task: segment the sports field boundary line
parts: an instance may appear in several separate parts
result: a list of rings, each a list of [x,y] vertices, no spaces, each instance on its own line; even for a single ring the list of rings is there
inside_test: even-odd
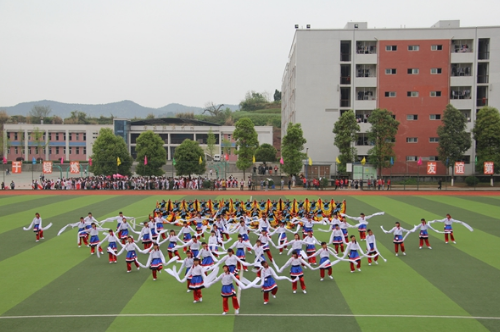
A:
[[[411,196],[415,195],[428,196],[440,195],[441,196],[500,196],[500,191],[495,189],[479,190],[466,190],[458,189],[444,191],[434,190],[393,190],[389,191],[345,190],[320,190],[322,191],[293,189],[294,190],[252,191],[243,191],[235,190],[221,191],[199,190],[142,190],[140,191],[128,190],[57,190],[43,191],[43,195],[106,195],[124,195],[147,196],[157,196],[161,195],[166,196],[191,196],[195,195],[204,196],[223,196],[227,197],[238,196],[267,196],[271,197],[278,196],[367,196]],[[7,190],[5,191],[0,191],[0,196],[31,195],[40,195],[39,192],[31,190]]]
[[[435,319],[463,319],[486,320],[500,320],[500,317],[464,316],[460,316],[446,315],[442,316],[436,315],[399,315],[367,314],[272,314],[268,313],[258,314],[241,314],[236,315],[227,313],[230,315],[248,317],[369,317],[392,318],[412,318]],[[81,318],[104,317],[118,317],[116,318],[125,317],[188,317],[197,316],[201,317],[206,316],[222,316],[219,314],[184,313],[178,314],[169,313],[167,314],[107,314],[71,315],[37,315],[15,316],[0,316],[0,320],[11,319],[24,319],[65,318]]]

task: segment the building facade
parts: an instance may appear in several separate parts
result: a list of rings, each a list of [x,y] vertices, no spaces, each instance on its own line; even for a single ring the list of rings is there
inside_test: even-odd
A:
[[[164,142],[164,147],[167,153],[167,159],[172,160],[176,148],[187,138],[198,142],[202,148],[206,148],[209,130],[215,134],[215,154],[223,154],[223,148],[228,146],[228,162],[237,160],[235,153],[236,145],[232,135],[235,130],[235,126],[223,126],[189,119],[171,118],[160,118],[147,120],[133,121],[126,119],[114,119],[113,125],[87,125],[65,124],[4,124],[4,144],[5,158],[9,161],[21,160],[30,161],[34,158],[38,160],[58,160],[62,158],[66,161],[86,161],[92,154],[92,148],[101,128],[111,128],[116,135],[123,137],[134,160],[136,156],[135,149],[137,139],[141,133],[147,130],[151,130],[158,134]],[[273,126],[256,126],[259,143],[273,144]]]
[[[344,111],[353,110],[361,128],[355,146],[360,160],[367,155],[371,145],[367,136],[370,126],[367,120],[371,111],[377,108],[388,109],[400,123],[395,145],[396,162],[394,173],[405,173],[419,161],[437,161],[438,136],[437,131],[444,110],[448,103],[462,111],[468,121],[467,130],[472,130],[477,111],[484,106],[500,107],[500,96],[493,95],[494,87],[500,87],[500,27],[480,27],[462,28],[459,21],[440,21],[430,28],[369,29],[366,22],[350,22],[342,29],[323,30],[297,29],[292,44],[282,80],[282,135],[286,135],[286,129],[289,123],[301,123],[307,143],[308,152],[313,161],[334,163],[339,153],[334,144],[333,125]],[[475,143],[463,156],[466,167],[466,175],[472,173],[475,154]],[[438,175],[446,172],[444,163],[438,163]],[[422,167],[421,174],[427,171]]]
[[[129,151],[134,159],[136,156],[135,149],[137,139],[141,133],[147,130],[151,130],[159,135],[164,142],[164,147],[167,153],[167,160],[172,160],[176,149],[185,139],[189,139],[198,142],[203,149],[207,148],[208,133],[211,130],[215,137],[215,154],[225,155],[223,150],[227,146],[227,153],[228,161],[233,162],[237,160],[235,153],[236,146],[233,134],[236,126],[222,126],[205,122],[190,119],[170,118],[153,119],[141,120],[132,122],[127,120],[119,119],[114,119],[115,134],[121,135],[117,128],[124,128],[123,134],[125,141],[129,143]],[[258,136],[259,144],[267,143],[273,145],[273,126],[254,126]],[[125,121],[123,126],[118,123]]]
[[[66,161],[85,161],[92,153],[92,146],[99,133],[100,129],[105,128],[112,128],[112,125],[91,125],[69,124],[4,124],[4,149],[7,161],[23,160],[30,161],[34,158],[38,160],[59,160],[62,158]]]

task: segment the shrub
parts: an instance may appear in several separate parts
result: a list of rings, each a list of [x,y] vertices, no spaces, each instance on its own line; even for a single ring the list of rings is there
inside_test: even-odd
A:
[[[474,186],[478,184],[479,183],[479,179],[477,177],[473,176],[469,176],[465,178],[465,181],[468,186]]]

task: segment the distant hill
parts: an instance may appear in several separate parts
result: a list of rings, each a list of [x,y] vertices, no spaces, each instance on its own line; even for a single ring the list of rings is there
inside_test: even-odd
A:
[[[6,107],[0,107],[0,110],[4,110],[10,115],[22,115],[26,116],[35,105],[44,106],[50,106],[52,111],[51,116],[56,115],[63,118],[69,117],[71,112],[75,110],[85,112],[91,117],[97,117],[104,116],[108,117],[112,115],[116,117],[124,118],[145,117],[152,112],[157,117],[164,117],[173,116],[178,113],[192,112],[196,114],[200,114],[204,111],[202,107],[186,106],[175,102],[159,108],[144,107],[132,101],[127,100],[123,101],[104,104],[71,104],[48,100],[41,101],[29,102],[20,103],[14,106]],[[240,109],[238,105],[226,105],[223,107],[228,107],[233,111]]]

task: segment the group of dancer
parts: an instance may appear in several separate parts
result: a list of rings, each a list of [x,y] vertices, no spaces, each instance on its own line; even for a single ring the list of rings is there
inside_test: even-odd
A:
[[[361,271],[361,258],[366,257],[369,265],[378,264],[379,257],[386,261],[378,251],[375,234],[368,226],[370,218],[385,214],[381,212],[366,216],[362,213],[357,218],[345,214],[346,203],[336,204],[332,200],[326,205],[320,202],[314,211],[306,201],[299,206],[295,201],[288,206],[282,200],[278,202],[266,202],[255,207],[255,202],[249,201],[250,205],[242,203],[231,212],[232,208],[225,204],[210,205],[200,203],[186,204],[184,208],[171,202],[158,204],[147,220],[141,224],[141,231],[135,231],[135,217],[124,216],[121,211],[117,216],[98,221],[89,213],[77,222],[66,225],[59,231],[58,236],[68,228],[77,228],[77,247],[84,245],[90,248],[90,253],[99,257],[104,254],[103,245],[107,242],[106,250],[109,264],[117,263],[117,257],[124,254],[128,274],[132,269],[132,263],[138,269],[149,268],[155,281],[163,269],[181,283],[186,283],[187,292],[192,292],[194,303],[202,302],[202,288],[208,288],[220,280],[224,315],[228,312],[230,299],[237,315],[239,306],[235,284],[241,290],[258,287],[263,291],[264,304],[268,304],[270,295],[276,298],[278,289],[277,280],[291,281],[292,292],[297,293],[299,283],[303,294],[307,293],[303,269],[319,270],[321,282],[326,276],[333,280],[332,267],[341,262],[350,262],[350,272]],[[393,234],[396,257],[400,251],[406,256],[404,241],[409,234],[419,230],[420,250],[424,242],[430,250],[428,229],[445,234],[445,242],[451,241],[455,243],[452,224],[459,223],[472,230],[468,224],[454,219],[448,213],[445,219],[426,222],[425,219],[411,229],[403,229],[398,221],[391,230],[386,230],[381,226],[383,232]],[[53,224],[43,228],[41,216],[37,212],[30,227],[23,229],[36,231],[36,242],[43,238],[43,232]],[[271,246],[283,254],[285,249],[290,257],[281,268],[272,257]],[[327,225],[327,229],[316,230],[330,233],[329,242],[320,242],[314,236],[314,225]],[[348,228],[357,228],[360,242],[365,242],[366,246],[362,247],[353,234],[349,235]],[[256,275],[253,281],[243,277],[250,267]],[[444,232],[434,229],[431,224],[438,222],[444,223]],[[144,266],[138,259],[138,252],[149,256]],[[116,222],[116,227],[104,227],[109,222]],[[167,260],[162,249],[167,242]],[[289,277],[280,275],[289,267]],[[142,243],[142,248],[137,245],[133,235],[137,235],[136,239]],[[251,243],[250,234],[255,234],[256,241]],[[178,234],[170,225],[180,227]],[[287,233],[294,236],[288,240]],[[348,220],[356,221],[352,226]],[[242,205],[249,207],[243,211]],[[286,209],[278,211],[279,206]],[[178,253],[182,249],[184,255]]]

